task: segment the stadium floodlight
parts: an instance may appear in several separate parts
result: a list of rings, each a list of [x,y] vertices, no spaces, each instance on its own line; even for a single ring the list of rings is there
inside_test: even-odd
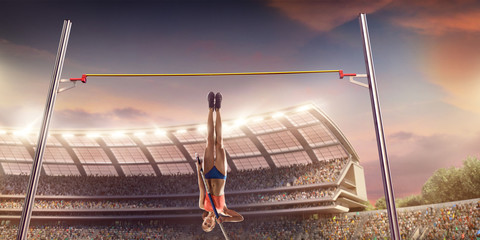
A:
[[[282,112],[277,112],[273,114],[272,117],[273,118],[278,118],[284,116],[284,113]]]
[[[6,134],[6,131],[4,130],[0,130],[0,135]]]
[[[226,123],[222,123],[222,130],[225,132],[230,132],[232,130],[232,126],[231,125]]]
[[[23,129],[25,130],[18,130],[13,132],[13,136],[14,135],[18,137],[24,137],[28,135],[29,134],[29,130],[27,129]]]
[[[134,136],[143,136],[147,134],[144,132],[136,132],[135,131]]]
[[[100,134],[98,133],[88,133],[86,136],[90,138],[96,138],[100,137]]]
[[[185,129],[179,129],[175,132],[181,134],[188,132],[187,131],[186,129]]]
[[[250,121],[258,123],[259,122],[263,121],[265,119],[262,117],[253,117],[253,119],[252,117]]]
[[[117,131],[111,134],[111,136],[115,138],[117,138],[125,136],[125,133],[122,131]]]
[[[238,119],[234,122],[233,126],[235,127],[239,127],[246,124],[248,121],[247,119],[241,118],[239,119]]]
[[[202,125],[198,126],[196,130],[199,132],[205,132],[207,130],[207,126],[205,125]]]
[[[297,108],[296,111],[297,112],[302,112],[307,111],[312,108],[312,105],[310,104],[306,105],[305,105]]]
[[[66,133],[62,134],[62,137],[65,138],[69,138],[74,137],[74,134],[70,133]]]
[[[166,131],[161,129],[157,129],[155,132],[156,135],[160,135],[165,136],[166,135]]]

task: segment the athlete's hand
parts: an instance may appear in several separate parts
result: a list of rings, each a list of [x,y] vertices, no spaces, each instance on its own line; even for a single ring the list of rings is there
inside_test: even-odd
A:
[[[201,160],[199,161],[194,161],[196,162],[197,170],[201,169],[202,167],[202,161]]]
[[[217,220],[216,218],[217,223],[223,223],[224,222],[226,217],[222,216],[220,216]]]
[[[197,168],[198,169],[200,169],[202,166],[202,160],[199,158],[197,153],[195,153],[195,160]]]

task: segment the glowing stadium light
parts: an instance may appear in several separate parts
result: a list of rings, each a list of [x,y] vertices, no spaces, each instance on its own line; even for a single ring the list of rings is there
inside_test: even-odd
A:
[[[122,131],[118,131],[113,133],[112,132],[111,136],[117,138],[125,136],[125,133]]]
[[[272,116],[272,118],[278,118],[284,116],[284,113],[282,112],[276,112],[278,113],[274,113]]]
[[[165,130],[157,129],[155,132],[156,136],[157,135],[165,136],[166,135],[166,131]]]
[[[305,105],[297,108],[296,111],[297,112],[302,112],[310,110],[312,107],[312,105],[310,104],[306,105]]]
[[[29,134],[29,130],[25,129],[26,130],[22,130],[14,131],[13,134],[14,135],[18,137],[24,137]]]
[[[179,129],[175,132],[181,134],[188,132],[187,131],[186,129],[185,129]]]
[[[96,138],[100,137],[100,134],[98,133],[88,133],[86,136],[90,138]]]
[[[144,132],[136,132],[135,131],[134,136],[143,136],[147,134]]]
[[[6,131],[4,130],[0,130],[0,135],[6,134]]]
[[[257,123],[262,121],[265,119],[262,117],[255,117],[251,119],[252,122],[256,122]]]
[[[235,121],[233,126],[235,127],[239,127],[246,124],[247,122],[247,120],[242,118],[243,119],[239,119]]]
[[[62,137],[65,138],[69,138],[74,137],[74,134],[69,133],[66,133],[62,134]]]
[[[232,126],[231,125],[226,123],[222,123],[222,128],[223,132],[230,132],[232,130]]]
[[[206,131],[207,130],[207,126],[205,125],[201,125],[197,127],[197,131],[202,132]]]

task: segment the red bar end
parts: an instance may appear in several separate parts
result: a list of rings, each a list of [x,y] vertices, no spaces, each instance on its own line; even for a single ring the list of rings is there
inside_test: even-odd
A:
[[[345,75],[346,76],[357,76],[357,74],[353,73],[344,73],[343,70],[339,70],[340,79],[343,79]]]
[[[81,82],[86,83],[87,79],[87,75],[85,74],[83,74],[81,78],[70,78],[70,81],[83,81]]]

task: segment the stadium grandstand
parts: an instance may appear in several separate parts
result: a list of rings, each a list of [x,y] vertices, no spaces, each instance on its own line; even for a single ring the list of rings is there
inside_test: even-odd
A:
[[[219,228],[207,234],[201,228],[201,211],[198,207],[198,187],[194,170],[194,153],[203,155],[205,140],[205,125],[199,124],[156,129],[112,130],[53,130],[49,136],[27,239],[224,239]],[[390,239],[386,210],[364,211],[366,198],[364,174],[357,155],[344,136],[331,120],[314,105],[292,107],[275,113],[267,113],[236,121],[225,121],[224,126],[229,175],[226,189],[229,207],[236,209],[246,218],[242,223],[224,224],[230,239]],[[35,149],[35,136],[23,131],[4,129],[0,131],[0,239],[15,239]],[[462,201],[398,209],[399,225],[402,239],[480,239],[480,199]]]
[[[47,141],[32,219],[32,226],[50,221],[100,222],[105,221],[176,221],[187,222],[200,219],[201,211],[198,207],[198,193],[194,157],[195,153],[203,156],[207,126],[203,123],[161,128],[108,130],[51,130]],[[229,180],[225,188],[229,207],[236,209],[246,218],[290,216],[295,217],[345,213],[362,210],[367,199],[363,168],[355,151],[336,125],[315,105],[309,104],[257,115],[234,121],[224,121],[224,143],[227,153]],[[14,129],[1,129],[0,137],[0,220],[15,223],[19,220],[37,141],[36,134]]]

